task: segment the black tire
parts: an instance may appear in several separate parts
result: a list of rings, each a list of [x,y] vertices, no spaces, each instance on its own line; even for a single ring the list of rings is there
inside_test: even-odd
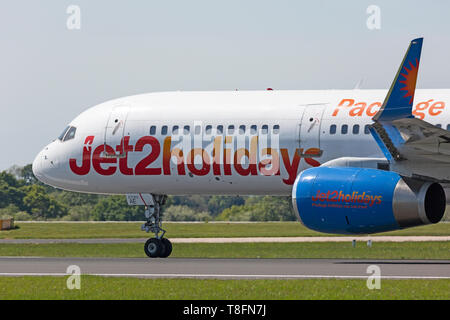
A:
[[[163,246],[164,250],[160,253],[160,257],[163,258],[167,258],[172,252],[172,245],[170,241],[168,239],[164,238],[160,240],[162,241]]]
[[[151,238],[146,241],[144,248],[144,250],[147,256],[151,258],[155,258],[160,256],[161,252],[164,251],[164,246],[161,240],[156,238]]]

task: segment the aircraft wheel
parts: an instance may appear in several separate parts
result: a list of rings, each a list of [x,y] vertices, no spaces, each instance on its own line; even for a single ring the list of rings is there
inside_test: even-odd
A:
[[[166,238],[162,238],[161,241],[163,245],[163,249],[164,248],[160,254],[160,257],[162,258],[166,258],[171,255],[172,250],[172,246],[171,242],[167,239]]]
[[[147,256],[151,258],[159,257],[164,249],[164,245],[160,239],[155,238],[151,238],[146,241],[144,248],[144,250]]]

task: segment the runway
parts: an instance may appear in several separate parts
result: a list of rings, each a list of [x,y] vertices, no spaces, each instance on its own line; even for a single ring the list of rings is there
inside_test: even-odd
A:
[[[137,258],[50,258],[28,257],[0,257],[0,276],[68,276],[67,268],[72,265],[78,266],[82,274],[91,275],[125,277],[162,278],[230,279],[304,279],[325,278],[348,279],[366,279],[373,274],[367,270],[370,265],[377,265],[380,269],[381,279],[450,279],[450,260],[362,260],[340,259],[189,259],[177,258],[159,259]]]

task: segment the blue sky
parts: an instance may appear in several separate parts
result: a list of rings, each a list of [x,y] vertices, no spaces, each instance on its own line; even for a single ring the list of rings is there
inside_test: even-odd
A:
[[[450,22],[446,15],[450,12],[450,1],[364,1],[358,0],[334,1],[330,0],[316,1],[260,0],[192,1],[113,1],[109,0],[83,1],[42,1],[5,0],[0,3],[0,29],[2,42],[0,87],[2,100],[0,104],[2,123],[0,127],[1,143],[0,170],[30,163],[39,150],[58,135],[68,122],[88,107],[113,98],[146,92],[178,90],[225,90],[244,89],[255,90],[270,87],[277,89],[350,89],[363,77],[363,88],[388,88],[410,40],[418,36],[425,36],[418,88],[450,88],[448,55],[450,51]],[[71,31],[65,26],[69,16],[66,11],[69,5],[78,5],[81,11],[81,29]],[[365,24],[370,15],[365,12],[369,5],[377,5],[381,11],[381,30],[369,30]]]

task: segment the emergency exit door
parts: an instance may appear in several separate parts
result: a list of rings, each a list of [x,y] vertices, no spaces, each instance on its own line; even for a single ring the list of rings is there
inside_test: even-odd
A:
[[[305,105],[301,121],[299,134],[300,148],[303,149],[303,153],[307,150],[312,148],[316,148],[320,150],[320,131],[322,120],[322,116],[324,112],[326,105],[322,104],[312,104],[310,105]]]

